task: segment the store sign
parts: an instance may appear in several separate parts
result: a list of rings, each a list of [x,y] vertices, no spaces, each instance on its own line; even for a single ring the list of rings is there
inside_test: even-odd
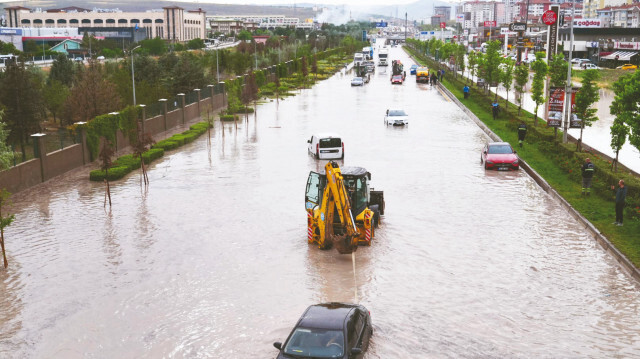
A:
[[[551,87],[549,90],[548,113],[547,124],[548,127],[561,127],[562,121],[562,113],[564,105],[565,93],[564,87]]]
[[[640,48],[640,43],[636,42],[616,42],[614,43],[614,47],[615,49],[628,50],[639,50]]]
[[[512,23],[509,25],[509,29],[512,31],[526,31],[527,27],[526,23]]]
[[[599,19],[577,19],[573,21],[573,25],[574,27],[587,28],[597,28],[602,27],[602,21]]]
[[[13,35],[22,36],[22,29],[6,28],[0,28],[0,35]]]
[[[500,28],[500,34],[503,35],[515,35],[518,33],[509,30],[509,28]]]
[[[542,20],[545,24],[550,26],[553,25],[557,25],[558,14],[557,13],[557,8],[555,11],[552,9],[545,12],[544,12],[542,16]]]
[[[550,10],[546,11],[543,15],[542,19],[545,24],[549,25],[547,35],[547,62],[551,61],[552,57],[556,54],[557,50],[558,28],[558,18],[559,6],[555,5],[552,5]]]
[[[484,21],[484,27],[496,27],[497,24],[496,21]]]
[[[463,14],[457,14],[456,17],[456,22],[464,22],[465,19],[465,15]]]

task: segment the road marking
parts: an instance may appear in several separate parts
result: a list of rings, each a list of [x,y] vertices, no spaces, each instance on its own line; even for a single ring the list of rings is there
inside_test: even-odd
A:
[[[445,99],[449,102],[451,102],[451,99],[441,90],[439,86],[437,88],[438,90]]]

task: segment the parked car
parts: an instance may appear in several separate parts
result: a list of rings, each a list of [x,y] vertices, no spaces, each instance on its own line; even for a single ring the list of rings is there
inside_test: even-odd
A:
[[[98,56],[96,59],[100,61],[106,60],[105,59],[105,57],[103,56]]]
[[[83,60],[83,58],[81,57],[77,57],[73,60],[77,62],[82,62]]]
[[[344,159],[344,144],[339,135],[334,133],[318,133],[320,134],[315,134],[307,141],[308,145],[308,152],[318,159]]]
[[[412,66],[411,64],[410,71],[410,75],[415,75],[418,67],[418,65],[414,64]]]
[[[393,75],[391,79],[391,84],[403,84],[403,76],[401,75]]]
[[[404,110],[400,109],[388,109],[385,115],[384,120],[385,125],[402,126],[408,124],[409,120],[409,116]]]
[[[515,151],[508,142],[493,142],[486,144],[481,154],[481,163],[484,163],[485,170],[493,169],[502,170],[519,170],[519,159]]]
[[[590,60],[581,58],[573,58],[571,61],[572,64],[581,64],[583,62],[590,62]]]
[[[370,313],[364,306],[356,304],[338,303],[326,303],[309,306],[303,314],[284,343],[276,342],[272,345],[280,351],[276,359],[297,358],[324,358],[361,359],[369,346],[369,340],[373,333]]]
[[[628,70],[636,70],[638,68],[637,65],[629,64],[624,64],[624,65],[617,67],[617,69]]]
[[[584,69],[601,69],[601,68],[592,63],[584,63],[580,66]]]
[[[364,85],[364,81],[362,77],[354,77],[351,81],[351,86],[362,86]]]

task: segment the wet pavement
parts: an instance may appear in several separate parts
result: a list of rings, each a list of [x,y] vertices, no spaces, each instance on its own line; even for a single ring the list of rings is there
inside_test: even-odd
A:
[[[274,341],[283,341],[307,305],[329,301],[354,301],[355,294],[371,312],[375,332],[366,358],[624,358],[640,356],[640,289],[569,215],[523,172],[485,172],[478,159],[487,137],[455,105],[427,85],[416,85],[412,75],[404,85],[389,85],[389,75],[378,68],[370,83],[361,88],[350,86],[351,74],[340,74],[279,103],[267,102],[247,122],[216,124],[210,143],[205,136],[154,163],[149,170],[150,188],[142,190],[138,172],[112,185],[113,209],[105,212],[103,185],[87,181],[87,172],[76,171],[14,196],[16,221],[5,233],[10,263],[8,271],[0,270],[0,358],[99,357],[275,358]],[[303,194],[308,173],[323,166],[306,153],[306,141],[315,132],[334,131],[344,136],[346,165],[363,166],[371,172],[374,188],[385,192],[386,212],[372,246],[357,250],[355,279],[350,256],[307,245]],[[384,127],[383,114],[388,107],[404,108],[412,118],[406,127]],[[389,57],[411,63],[400,48],[393,48]]]

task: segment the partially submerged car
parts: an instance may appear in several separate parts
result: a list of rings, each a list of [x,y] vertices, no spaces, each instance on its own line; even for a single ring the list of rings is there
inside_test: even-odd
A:
[[[277,359],[321,358],[352,359],[358,359],[362,358],[369,345],[369,341],[373,331],[370,313],[364,306],[356,304],[340,303],[333,302],[309,306],[298,321],[296,325],[284,343],[276,342],[272,345],[280,351]]]
[[[485,145],[481,155],[481,163],[484,163],[485,170],[493,169],[500,170],[519,170],[519,159],[515,151],[508,142],[492,142]]]
[[[354,77],[351,81],[351,86],[362,86],[364,85],[364,81],[362,77]]]
[[[391,78],[391,84],[403,84],[404,79],[402,75],[393,75]]]
[[[404,110],[400,109],[387,109],[384,119],[385,125],[402,126],[407,125],[409,121],[409,116]]]

